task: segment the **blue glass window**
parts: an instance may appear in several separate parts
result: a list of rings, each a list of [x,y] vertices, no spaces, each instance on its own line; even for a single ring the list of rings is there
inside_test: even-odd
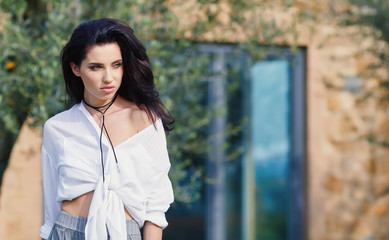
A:
[[[288,200],[288,184],[290,156],[290,139],[289,122],[290,102],[289,94],[290,90],[289,75],[289,63],[285,60],[274,60],[270,61],[262,61],[255,64],[251,69],[251,91],[250,128],[251,136],[249,142],[252,153],[253,169],[255,177],[255,211],[256,231],[255,233],[256,239],[280,240],[287,239]]]

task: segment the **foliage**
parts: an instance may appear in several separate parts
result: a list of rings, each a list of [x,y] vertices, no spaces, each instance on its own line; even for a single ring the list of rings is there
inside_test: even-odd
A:
[[[190,1],[192,8],[206,13],[207,18],[202,20],[200,24],[188,25],[185,30],[179,28],[180,23],[175,15],[167,6],[167,1],[161,0],[155,1],[129,0],[125,1],[91,0],[85,1],[73,0],[65,1],[53,0],[17,1],[5,0],[0,3],[1,16],[0,22],[5,22],[4,26],[0,25],[0,77],[2,83],[0,87],[0,104],[5,107],[0,108],[0,145],[2,153],[0,160],[2,167],[0,171],[0,179],[8,163],[9,153],[22,125],[26,119],[32,119],[32,125],[40,126],[52,115],[66,108],[66,101],[59,57],[60,52],[70,35],[72,29],[82,21],[97,18],[108,17],[121,19],[133,27],[135,33],[146,45],[162,100],[176,119],[175,129],[168,138],[169,151],[172,164],[171,175],[177,201],[190,202],[199,197],[199,190],[203,175],[203,162],[208,153],[207,126],[217,111],[211,111],[212,106],[206,104],[208,75],[212,74],[209,66],[212,56],[197,49],[197,42],[202,40],[202,35],[221,24],[220,15],[225,9],[218,7],[219,1]],[[288,33],[295,34],[292,27],[284,31],[273,22],[254,25],[246,20],[242,13],[260,4],[256,2],[231,0],[227,2],[230,7],[230,24],[251,29],[252,35],[247,37],[255,42],[258,31],[265,34],[261,37],[271,44],[273,39]],[[240,126],[230,126],[227,135],[239,133]],[[241,50],[253,49],[254,44],[247,43],[241,46]],[[236,158],[239,154],[239,150],[230,153],[230,158]],[[191,32],[191,37],[182,38],[186,30]],[[256,22],[262,22],[260,16]]]
[[[349,13],[346,23],[351,24],[357,24],[372,27],[379,30],[379,35],[376,36],[381,38],[387,42],[389,42],[389,22],[388,24],[389,16],[388,12],[389,8],[389,2],[384,0],[350,0],[350,3],[358,7],[357,10],[351,11]]]
[[[0,124],[1,172],[0,177],[2,177],[3,172],[8,162],[8,158],[13,144],[17,136],[22,125],[27,117],[31,117],[33,126],[39,124],[50,115],[63,108],[61,102],[63,94],[63,89],[58,83],[60,71],[58,57],[63,40],[60,33],[63,28],[59,19],[55,20],[52,15],[48,15],[48,20],[41,25],[33,26],[30,18],[24,19],[23,15],[27,10],[27,5],[21,1],[17,1],[15,5],[9,4],[10,8],[6,8],[1,11],[9,13],[5,19],[1,36],[0,64],[2,67],[0,71],[1,84],[0,89],[0,103],[3,107],[0,110]],[[2,7],[7,7],[7,1],[2,3]]]

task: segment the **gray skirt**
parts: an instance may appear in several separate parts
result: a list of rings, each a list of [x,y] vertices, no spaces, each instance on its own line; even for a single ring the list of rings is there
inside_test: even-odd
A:
[[[54,225],[48,238],[48,240],[85,240],[85,236],[84,232],[87,221],[87,218],[77,216],[69,214],[63,211],[61,211]],[[127,240],[141,240],[141,235],[138,224],[135,220],[126,220],[127,234]],[[108,235],[108,239],[110,239],[109,234]]]

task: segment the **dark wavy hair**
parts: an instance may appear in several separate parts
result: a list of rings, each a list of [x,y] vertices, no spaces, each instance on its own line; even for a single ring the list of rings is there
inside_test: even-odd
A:
[[[134,103],[141,109],[145,111],[150,119],[155,122],[157,116],[162,120],[165,131],[169,132],[172,128],[174,120],[160,100],[158,92],[155,87],[152,69],[144,45],[138,40],[129,26],[123,22],[118,20],[103,18],[82,23],[74,30],[69,41],[62,50],[61,55],[62,68],[67,92],[71,100],[76,103],[80,102],[83,98],[84,94],[84,85],[80,78],[73,74],[70,64],[72,61],[75,65],[80,66],[90,48],[96,45],[103,45],[109,43],[117,43],[121,51],[123,63],[123,77],[121,85],[118,90],[118,95]]]

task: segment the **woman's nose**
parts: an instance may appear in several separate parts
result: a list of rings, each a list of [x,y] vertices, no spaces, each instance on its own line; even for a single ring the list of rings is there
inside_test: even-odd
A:
[[[105,71],[103,77],[103,82],[108,83],[112,82],[113,80],[113,76],[110,70],[108,69],[106,70]]]

